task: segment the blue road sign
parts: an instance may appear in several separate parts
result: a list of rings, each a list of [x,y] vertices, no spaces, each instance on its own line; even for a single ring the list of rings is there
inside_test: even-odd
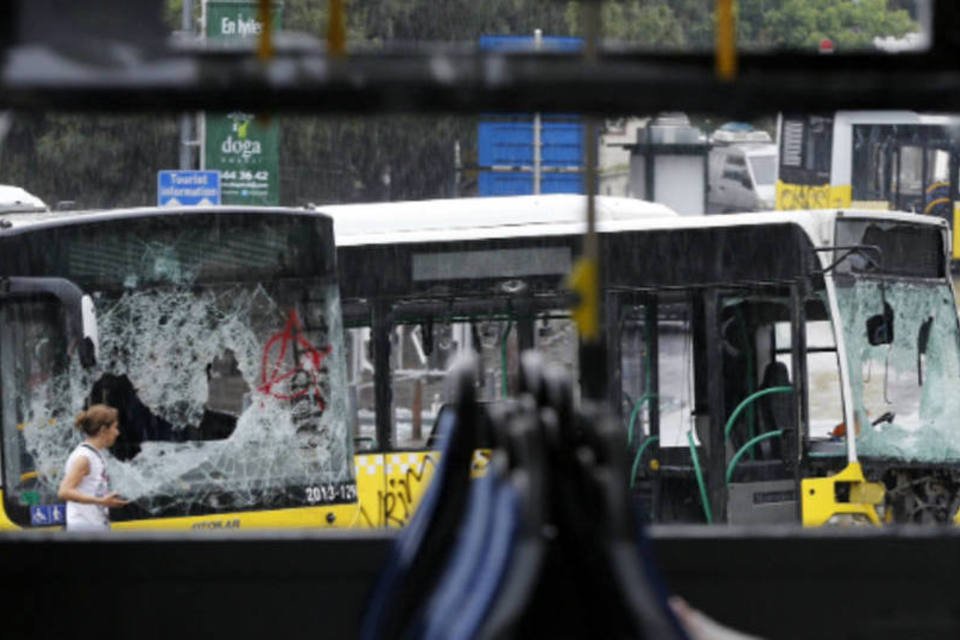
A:
[[[163,170],[158,172],[157,183],[158,206],[178,206],[219,205],[221,201],[220,171],[187,171]]]

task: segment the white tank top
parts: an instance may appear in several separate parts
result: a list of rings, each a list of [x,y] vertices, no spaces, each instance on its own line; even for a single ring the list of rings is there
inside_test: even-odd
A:
[[[82,493],[97,497],[103,497],[109,493],[109,481],[103,456],[96,448],[89,444],[83,442],[69,456],[64,467],[67,471],[79,457],[85,457],[89,463],[89,471],[81,480],[76,488]],[[71,530],[100,530],[109,529],[109,510],[105,506],[67,501],[66,506],[66,529]]]

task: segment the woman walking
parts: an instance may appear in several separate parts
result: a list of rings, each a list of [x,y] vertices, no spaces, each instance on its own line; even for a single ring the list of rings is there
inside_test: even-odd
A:
[[[65,474],[58,491],[58,497],[66,502],[66,529],[73,531],[109,530],[109,509],[122,506],[128,503],[115,492],[110,492],[103,451],[113,445],[119,435],[118,411],[104,404],[94,404],[77,416],[75,426],[84,436],[84,440],[69,456],[65,465]]]

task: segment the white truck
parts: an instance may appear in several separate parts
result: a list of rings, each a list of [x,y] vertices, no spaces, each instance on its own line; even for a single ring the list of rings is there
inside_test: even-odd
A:
[[[765,131],[720,129],[711,136],[712,147],[708,159],[708,184],[707,207],[708,213],[744,212],[774,209],[776,190],[778,148]]]

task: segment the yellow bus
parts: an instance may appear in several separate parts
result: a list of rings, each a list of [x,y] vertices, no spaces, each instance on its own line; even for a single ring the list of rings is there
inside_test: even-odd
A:
[[[822,114],[782,114],[778,121],[779,162],[776,195],[776,210],[795,210],[825,208],[846,208],[906,211],[939,217],[950,223],[954,235],[952,260],[960,259],[960,240],[956,218],[959,212],[958,181],[960,165],[960,118],[953,116],[924,114],[907,111],[839,111]]]
[[[80,439],[72,420],[87,402],[106,402],[119,410],[122,434],[106,459],[112,487],[132,502],[112,512],[113,528],[235,529],[253,527],[353,526],[359,517],[351,436],[346,426],[345,366],[332,222],[313,211],[274,208],[212,207],[173,209],[147,208],[104,212],[16,214],[0,219],[0,385],[2,389],[2,506],[0,528],[42,528],[62,526],[65,512],[55,495],[67,455]]]
[[[633,465],[630,482],[653,522],[802,523],[812,526],[840,522],[946,522],[956,519],[960,502],[960,440],[953,429],[960,409],[951,391],[960,372],[960,331],[948,267],[950,236],[946,220],[910,213],[843,209],[684,217],[647,202],[597,198],[607,397],[620,416]],[[566,275],[582,247],[582,196],[533,196],[516,198],[487,198],[319,208],[335,219],[348,358],[351,428],[367,468],[357,473],[365,524],[400,526],[408,520],[437,459],[430,428],[447,399],[442,381],[453,355],[466,349],[478,354],[479,397],[490,404],[513,391],[519,351],[532,347],[582,380]]]

